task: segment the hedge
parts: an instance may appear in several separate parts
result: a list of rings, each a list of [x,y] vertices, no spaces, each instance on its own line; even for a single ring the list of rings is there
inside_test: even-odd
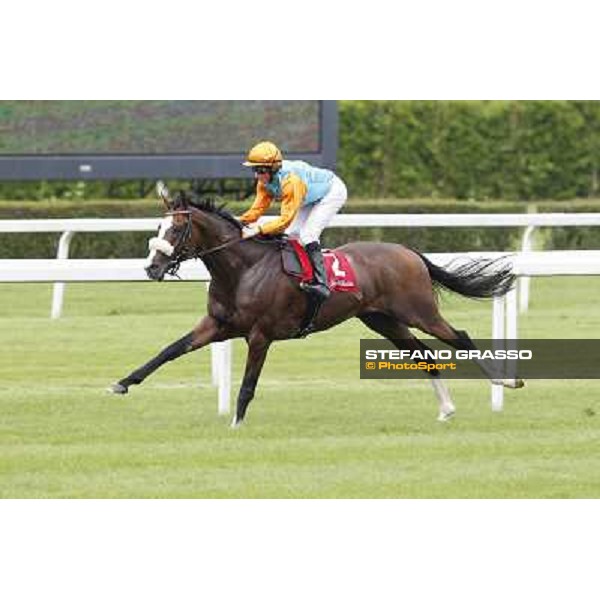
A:
[[[340,137],[338,167],[354,196],[397,197],[444,197],[485,199],[494,198],[525,200],[549,198],[556,199],[598,196],[600,156],[600,102],[594,101],[346,101],[340,103]]]
[[[0,202],[0,219],[56,219],[79,218],[120,218],[157,217],[161,216],[161,205],[155,200],[126,201],[122,202],[105,200],[81,202],[63,201],[16,202],[12,201]],[[141,232],[122,232],[116,233],[108,232],[99,234],[79,233],[74,236],[70,245],[70,256],[76,258],[140,257],[145,255],[149,233]],[[0,258],[55,258],[60,234],[50,233],[37,233],[33,234],[1,234]]]
[[[322,239],[325,246],[335,246],[354,240],[388,241],[402,243],[426,251],[513,250],[519,247],[522,231],[512,228],[413,228],[337,228],[324,231]],[[75,203],[67,201],[45,202],[0,202],[0,219],[72,218],[159,217],[163,213],[160,204],[153,199],[127,202],[101,201]],[[366,213],[507,213],[524,212],[528,207],[523,202],[495,201],[416,200],[410,201],[370,199],[360,200],[348,200],[343,212]],[[71,256],[81,258],[138,257],[145,256],[149,232],[122,232],[124,233],[76,234],[71,245]],[[1,234],[0,258],[50,258],[55,257],[59,234]],[[600,232],[597,227],[577,228],[547,228],[538,239],[547,248],[600,248]],[[600,201],[577,200],[566,202],[542,202],[535,204],[538,212],[595,212],[600,210]],[[231,202],[226,205],[234,214],[240,214],[250,202]]]

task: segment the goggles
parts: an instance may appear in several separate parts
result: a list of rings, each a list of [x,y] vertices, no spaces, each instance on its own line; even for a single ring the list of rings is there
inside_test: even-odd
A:
[[[260,174],[271,173],[272,171],[273,170],[269,167],[263,166],[255,166],[257,167],[253,167],[253,172],[256,174]]]

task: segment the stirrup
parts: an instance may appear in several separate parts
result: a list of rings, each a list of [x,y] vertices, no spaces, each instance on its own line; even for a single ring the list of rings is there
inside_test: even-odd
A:
[[[315,330],[314,321],[313,323],[312,321],[303,328],[298,330],[298,331],[294,336],[295,339],[301,339],[306,337],[310,334],[314,332]]]
[[[330,289],[325,285],[321,283],[317,282],[302,282],[300,284],[300,288],[307,293],[318,297],[325,300],[331,295]]]

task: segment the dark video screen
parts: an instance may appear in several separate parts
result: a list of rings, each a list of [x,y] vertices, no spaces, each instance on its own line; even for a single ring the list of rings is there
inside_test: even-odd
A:
[[[279,144],[284,152],[302,154],[319,153],[321,144],[321,102],[317,101],[0,101],[0,156],[59,155],[213,155],[244,154],[256,141],[270,139]]]

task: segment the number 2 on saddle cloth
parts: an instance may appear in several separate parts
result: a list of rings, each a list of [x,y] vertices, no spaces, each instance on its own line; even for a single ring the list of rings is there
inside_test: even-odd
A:
[[[354,270],[348,259],[342,252],[323,249],[322,253],[327,275],[328,286],[332,292],[358,292],[359,290]],[[296,279],[301,283],[313,281],[313,268],[304,247],[298,240],[287,238],[282,245],[282,264],[284,272]],[[310,332],[309,327],[315,317],[320,305],[312,295],[308,294],[307,310],[300,328],[300,337]]]

